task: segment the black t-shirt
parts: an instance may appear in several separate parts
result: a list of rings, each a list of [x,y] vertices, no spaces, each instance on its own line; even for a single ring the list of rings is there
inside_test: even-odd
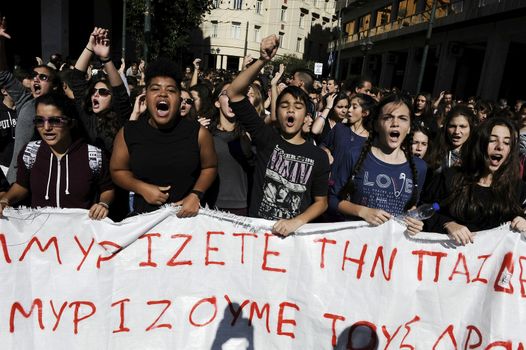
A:
[[[246,97],[243,101],[229,103],[231,108],[240,122],[251,136],[257,150],[257,156],[251,202],[249,208],[249,216],[273,220],[293,218],[305,211],[312,204],[314,196],[326,196],[328,192],[328,183],[329,165],[326,153],[308,142],[298,145],[292,144],[284,140],[279,133],[272,126],[266,126]]]
[[[478,185],[473,186],[471,191],[469,200],[473,203],[480,203],[476,211],[471,214],[467,213],[460,215],[454,215],[450,210],[449,205],[450,197],[458,179],[456,175],[458,171],[457,167],[452,167],[434,176],[424,190],[422,201],[427,203],[436,202],[440,203],[440,210],[429,219],[425,221],[425,231],[447,233],[443,226],[448,222],[454,221],[461,225],[466,226],[470,231],[475,232],[494,228],[504,223],[512,220],[517,216],[525,216],[522,212],[513,213],[506,215],[503,213],[490,211],[491,203],[496,200],[492,188]],[[524,182],[520,181],[516,190],[518,204],[524,203],[526,198],[526,186]]]
[[[15,110],[10,109],[2,103],[0,101],[0,165],[4,166],[9,167],[13,154],[14,145],[15,137],[15,130],[17,118],[17,114]]]
[[[134,177],[144,182],[158,186],[171,186],[167,203],[176,202],[184,198],[192,189],[201,172],[200,153],[198,142],[199,123],[181,118],[177,119],[174,126],[168,129],[157,129],[151,126],[148,122],[149,117],[143,115],[136,121],[130,121],[124,125],[124,137],[129,153],[129,165]],[[135,194],[134,201],[134,211],[138,213],[154,211],[160,207],[148,204],[141,195]]]

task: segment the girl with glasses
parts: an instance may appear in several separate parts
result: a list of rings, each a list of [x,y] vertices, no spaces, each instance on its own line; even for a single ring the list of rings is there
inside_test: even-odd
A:
[[[34,123],[41,140],[29,142],[22,150],[18,157],[18,171],[16,181],[0,201],[0,214],[5,207],[18,203],[30,196],[31,207],[87,208],[91,219],[104,219],[108,214],[110,205],[114,196],[113,186],[109,173],[107,159],[101,149],[88,144],[80,137],[77,121],[77,113],[73,102],[63,94],[51,93],[39,97],[35,100],[36,112]]]
[[[107,29],[95,27],[83,51],[77,61],[72,76],[72,82],[71,87],[75,97],[75,101],[81,110],[80,119],[87,133],[88,141],[100,148],[109,156],[113,149],[113,142],[118,131],[131,116],[132,110],[129,95],[118,71],[110,57],[110,44],[109,33]],[[129,196],[127,192],[117,187],[116,192],[116,199],[112,208],[111,216],[112,220],[121,220],[129,213],[128,200]],[[98,58],[106,73],[100,80],[86,81],[85,76],[90,60],[94,55]]]

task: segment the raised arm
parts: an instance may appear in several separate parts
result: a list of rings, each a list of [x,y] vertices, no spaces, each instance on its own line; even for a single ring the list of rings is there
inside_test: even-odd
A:
[[[279,40],[276,35],[272,35],[263,39],[260,45],[260,57],[250,66],[245,70],[240,73],[227,89],[227,94],[232,102],[237,102],[245,98],[247,90],[260,71],[275,55],[279,46]]]
[[[6,32],[7,24],[6,19],[7,18],[4,17],[0,18],[0,71],[3,71],[8,69],[6,54],[5,47],[5,39],[9,39],[12,37]]]
[[[191,81],[190,86],[191,87],[195,85],[197,85],[198,81],[198,75],[199,77],[201,59],[197,58],[193,61],[194,70],[193,72]]]
[[[98,56],[99,59],[103,64],[108,77],[109,82],[112,87],[118,86],[124,84],[119,73],[112,60],[110,56],[111,49],[110,47],[109,30],[105,29],[102,29],[101,33],[95,36],[95,40],[93,46],[93,53]]]
[[[271,107],[270,113],[271,111],[271,116],[270,118],[272,123],[276,121],[277,120],[276,113],[276,103],[279,92],[278,91],[278,84],[283,74],[285,69],[285,65],[284,64],[280,64],[279,69],[274,76],[271,81]]]

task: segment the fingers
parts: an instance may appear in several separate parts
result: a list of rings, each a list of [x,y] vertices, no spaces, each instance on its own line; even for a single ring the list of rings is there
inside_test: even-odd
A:
[[[473,243],[473,236],[471,232],[466,228],[465,227],[463,228],[458,230],[451,233],[452,238],[459,244],[464,245],[468,244],[469,243]]]
[[[89,213],[89,217],[90,219],[99,220],[106,218],[109,210],[102,205],[98,204],[94,204],[90,209]]]
[[[425,224],[421,221],[410,217],[406,217],[404,220],[407,226],[407,231],[410,235],[414,235],[422,231]]]
[[[515,230],[521,232],[526,232],[526,219],[523,218],[519,216],[518,216],[514,218],[510,225],[512,230]]]

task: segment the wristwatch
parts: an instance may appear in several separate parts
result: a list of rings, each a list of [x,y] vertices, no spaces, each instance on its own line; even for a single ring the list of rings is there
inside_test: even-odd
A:
[[[193,190],[190,191],[190,193],[196,194],[200,201],[201,200],[202,200],[204,195],[205,194],[201,191],[193,189]]]

